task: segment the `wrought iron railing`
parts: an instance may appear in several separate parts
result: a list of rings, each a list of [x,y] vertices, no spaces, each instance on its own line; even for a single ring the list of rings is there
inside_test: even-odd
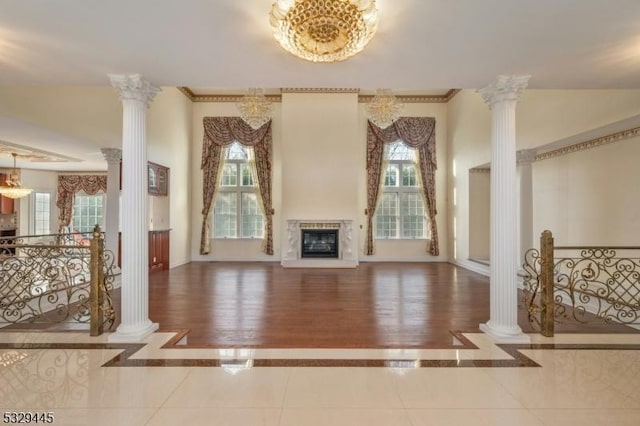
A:
[[[84,234],[66,234],[43,236],[4,237],[0,239],[0,324],[77,322],[89,324],[91,335],[101,335],[106,324],[110,328],[115,323],[115,312],[109,292],[113,289],[115,277],[113,272],[114,256],[112,252],[104,250],[104,239],[97,225],[89,238]]]
[[[604,323],[633,324],[640,324],[640,247],[554,247],[551,231],[545,231],[540,238],[540,250],[532,249],[525,254],[523,289],[523,300],[527,308],[530,322],[540,329],[542,335],[552,336],[554,332],[554,323],[570,321],[584,323],[599,321]]]

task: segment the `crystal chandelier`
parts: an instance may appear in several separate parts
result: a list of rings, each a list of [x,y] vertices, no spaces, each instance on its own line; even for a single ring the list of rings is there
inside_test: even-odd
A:
[[[270,16],[270,22],[274,36],[284,49],[300,58],[314,62],[331,62],[344,60],[362,51],[375,33],[378,20],[377,11],[374,0],[276,0],[273,4]]]
[[[13,199],[21,198],[26,196],[30,194],[33,190],[33,189],[23,187],[18,179],[18,176],[16,170],[16,160],[17,154],[12,152],[13,160],[13,171],[8,180],[4,184],[4,186],[0,186],[0,195]]]
[[[390,89],[378,89],[374,98],[366,107],[366,113],[370,121],[380,128],[384,129],[392,125],[396,121],[397,121],[404,106],[393,94]]]
[[[240,113],[240,117],[252,128],[255,130],[267,123],[270,119],[271,108],[271,104],[264,95],[262,89],[251,88],[246,96],[239,102],[236,105]]]

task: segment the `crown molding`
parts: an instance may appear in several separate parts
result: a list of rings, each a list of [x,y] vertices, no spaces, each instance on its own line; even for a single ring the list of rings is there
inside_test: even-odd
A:
[[[490,167],[475,167],[469,169],[469,173],[490,173],[491,170]]]
[[[242,100],[244,96],[243,94],[196,94],[187,87],[178,87],[179,90],[188,98],[193,102],[202,102],[225,103],[236,103]],[[281,95],[265,95],[265,98],[271,102],[281,102]]]
[[[349,93],[359,94],[360,89],[354,88],[280,88],[281,95],[264,95],[271,102],[282,102],[282,94],[287,93],[308,93],[331,94],[351,94]],[[229,102],[235,103],[240,101],[244,95],[242,94],[196,94],[188,87],[177,87],[187,98],[193,102],[218,102],[222,103]],[[398,95],[396,96],[402,103],[448,103],[461,89],[449,89],[445,95]],[[374,95],[358,95],[358,103],[368,103],[373,99]]]
[[[176,88],[182,93],[190,100],[193,102],[195,101],[195,96],[196,96],[188,87],[180,86]]]
[[[614,133],[604,136],[578,143],[561,148],[542,153],[536,155],[535,160],[539,161],[560,156],[608,144],[634,137],[640,136],[640,127],[635,127],[633,128]]]
[[[360,89],[354,88],[281,88],[281,93],[313,93],[334,94],[338,94],[359,93]]]
[[[450,89],[443,95],[395,95],[398,100],[403,103],[446,103],[450,101],[461,89]],[[372,101],[375,95],[359,95],[358,99],[360,103],[368,103]]]

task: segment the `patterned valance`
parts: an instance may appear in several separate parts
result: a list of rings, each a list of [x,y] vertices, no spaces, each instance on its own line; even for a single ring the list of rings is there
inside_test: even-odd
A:
[[[435,128],[435,118],[427,117],[402,117],[386,129],[382,129],[368,120],[367,139],[367,212],[368,220],[366,249],[366,254],[371,256],[374,252],[373,221],[379,196],[384,152],[384,145],[401,140],[407,145],[417,150],[422,184],[426,206],[429,214],[431,237],[428,249],[429,253],[437,257],[439,253],[438,237],[436,219],[435,172],[437,168]]]
[[[62,233],[62,229],[70,225],[72,216],[74,198],[76,193],[82,191],[89,195],[94,195],[101,191],[106,192],[107,186],[107,175],[62,175],[58,177],[58,188],[56,204],[60,210],[59,219],[59,229]]]
[[[263,249],[266,254],[273,255],[273,218],[271,180],[272,168],[271,164],[272,152],[272,143],[271,120],[256,130],[254,130],[239,117],[205,117],[203,121],[204,131],[201,166],[203,173],[203,203],[200,254],[210,254],[211,247],[210,224],[210,216],[219,178],[222,148],[236,141],[241,144],[253,148],[254,153],[258,185],[265,217],[265,236]]]

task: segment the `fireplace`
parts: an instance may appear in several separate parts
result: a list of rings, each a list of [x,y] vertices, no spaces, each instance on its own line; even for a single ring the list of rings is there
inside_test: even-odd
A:
[[[358,239],[357,232],[353,225],[353,220],[348,219],[310,220],[288,219],[283,248],[281,263],[283,267],[300,268],[354,268],[358,266],[357,249],[357,243]]]
[[[301,229],[301,241],[302,243],[301,258],[339,258],[339,242],[338,229]]]

